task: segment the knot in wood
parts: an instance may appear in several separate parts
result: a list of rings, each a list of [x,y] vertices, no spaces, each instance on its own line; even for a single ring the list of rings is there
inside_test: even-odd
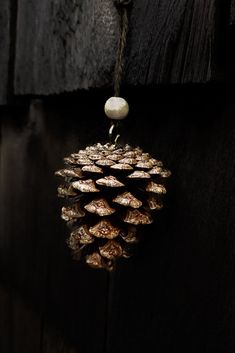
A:
[[[126,7],[132,4],[132,0],[114,0],[114,3],[117,8],[118,8]]]

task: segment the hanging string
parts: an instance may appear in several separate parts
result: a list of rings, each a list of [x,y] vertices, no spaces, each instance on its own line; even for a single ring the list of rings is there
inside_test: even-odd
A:
[[[113,0],[118,12],[119,16],[119,36],[117,54],[114,72],[114,96],[119,97],[120,95],[121,85],[123,77],[125,64],[125,53],[127,40],[127,36],[129,27],[128,8],[132,4],[132,0]],[[111,142],[116,144],[120,138],[120,134],[118,132],[120,123],[117,121],[115,122],[113,121],[109,130],[109,137]]]
[[[123,77],[125,62],[125,52],[127,39],[128,27],[129,29],[128,7],[132,4],[132,0],[114,0],[114,3],[116,7],[119,14],[120,27],[120,31],[118,44],[118,48],[116,61],[114,73],[114,96],[118,97],[119,95],[120,97],[120,90]]]

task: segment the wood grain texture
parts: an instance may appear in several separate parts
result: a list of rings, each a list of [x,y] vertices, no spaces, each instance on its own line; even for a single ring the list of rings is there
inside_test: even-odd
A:
[[[117,47],[118,33],[118,16],[112,1],[108,0],[80,0],[70,1],[66,0],[54,1],[19,0],[16,54],[15,94],[49,94],[111,85],[113,80],[113,71]],[[215,33],[217,29],[215,19],[216,0],[207,0],[203,1],[189,0],[176,1],[168,0],[134,0],[130,21],[130,30],[128,40],[126,71],[126,84],[137,85],[146,85],[166,83],[205,82],[212,80],[213,75],[213,54]]]
[[[0,335],[4,334],[1,353],[49,353],[94,352],[103,353],[103,348],[106,322],[105,321],[107,275],[81,267],[70,258],[70,253],[65,243],[67,230],[60,218],[60,205],[57,195],[58,180],[54,176],[54,172],[62,163],[61,158],[67,153],[79,146],[78,133],[71,129],[69,133],[64,133],[66,129],[66,119],[58,119],[51,115],[48,119],[39,102],[35,102],[28,111],[18,111],[11,115],[7,114],[1,115],[0,175],[0,192],[1,196],[0,211],[0,282],[3,289],[0,293],[1,311],[0,316],[7,322]],[[80,123],[79,128],[81,134],[82,128]],[[85,130],[81,135],[86,136]],[[8,305],[3,305],[6,300]]]
[[[127,68],[127,83],[144,85],[148,84],[163,83],[208,82],[212,77],[214,38],[216,28],[215,17],[216,0],[199,2],[192,0],[175,1],[169,0],[162,0],[156,1],[152,0],[144,1],[139,0],[134,2],[132,17]]]
[[[8,69],[10,49],[10,1],[8,0],[2,0],[0,3],[0,29],[1,27],[0,36],[0,91],[0,105],[5,104],[6,104],[8,91]]]
[[[173,174],[164,208],[152,226],[145,228],[143,240],[135,257],[120,264],[108,287],[105,273],[91,270],[73,262],[64,241],[68,232],[60,217],[60,203],[56,196],[57,181],[53,174],[61,165],[63,156],[88,144],[105,140],[109,124],[103,117],[103,103],[110,92],[81,93],[71,97],[56,97],[44,100],[44,105],[36,101],[29,110],[1,112],[0,177],[0,345],[1,353],[133,353],[151,352],[172,353],[234,353],[235,322],[234,318],[235,274],[234,246],[235,242],[235,120],[234,88],[226,86],[204,85],[192,85],[149,89],[131,89],[126,94],[132,110],[123,130],[123,139],[133,144],[137,144],[164,162],[172,170]]]
[[[16,72],[15,91],[20,94],[24,93],[45,94],[71,91],[81,88],[98,87],[109,83],[111,79],[110,73],[114,64],[114,56],[117,39],[117,18],[114,11],[112,1],[107,0],[97,1],[92,0],[58,1],[53,0],[49,1],[19,0],[18,35],[16,54]]]

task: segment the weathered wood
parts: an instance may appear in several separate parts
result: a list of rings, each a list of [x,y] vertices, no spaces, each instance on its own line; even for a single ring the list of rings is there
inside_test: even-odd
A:
[[[117,18],[114,11],[112,1],[106,0],[99,1],[89,0],[63,1],[36,1],[20,0],[18,8],[18,32],[16,58],[16,74],[15,89],[16,93],[37,93],[48,94],[98,86],[109,83],[111,78],[110,74],[112,68],[117,39]]]
[[[208,82],[212,77],[213,54],[214,44],[214,37],[216,29],[215,16],[216,0],[208,0],[199,2],[194,0],[183,0],[179,1],[165,0],[160,0],[156,1],[152,0],[144,1],[138,0],[133,8],[131,32],[131,39],[129,45],[129,56],[127,66],[127,83],[144,85],[148,84],[165,83]]]
[[[118,16],[112,0],[78,0],[72,1],[38,0],[19,0],[18,15],[16,58],[15,89],[15,94],[48,94],[111,85],[118,37]],[[197,1],[193,0],[174,1],[170,0],[134,0],[130,23],[130,29],[128,41],[126,83],[134,85],[148,85],[157,83],[194,82],[206,82],[211,80],[212,76],[214,38],[216,29],[215,16],[216,0]]]
[[[0,36],[0,105],[5,104],[6,104],[8,91],[8,83],[9,85],[8,76],[8,69],[10,49],[10,0],[1,0],[0,5],[0,29],[1,27]]]
[[[230,24],[233,25],[235,24],[235,1],[233,0],[231,0],[230,16]]]

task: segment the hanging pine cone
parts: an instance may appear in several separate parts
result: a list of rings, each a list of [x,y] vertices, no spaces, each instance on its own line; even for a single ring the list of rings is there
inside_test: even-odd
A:
[[[111,144],[103,145],[99,143],[64,158],[67,167],[54,173],[64,178],[66,182],[58,188],[58,195],[69,201],[62,209],[62,219],[66,221],[71,231],[68,243],[76,259],[84,258],[87,264],[94,268],[104,268],[111,271],[117,258],[130,258],[132,246],[138,241],[137,226],[152,224],[152,212],[159,210],[163,207],[161,199],[166,192],[164,180],[170,176],[171,172],[163,168],[162,162],[151,157],[148,153],[144,153],[139,147],[133,148],[128,145],[122,147]]]

